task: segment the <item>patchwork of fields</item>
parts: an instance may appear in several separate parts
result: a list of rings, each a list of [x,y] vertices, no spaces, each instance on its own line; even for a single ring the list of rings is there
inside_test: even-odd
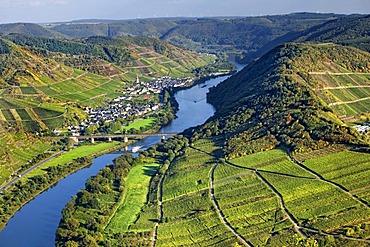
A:
[[[102,61],[97,64],[93,64],[94,70],[97,74],[59,64],[54,61],[44,62],[49,66],[43,72],[36,67],[29,66],[24,73],[19,74],[16,78],[18,85],[2,90],[0,96],[0,121],[9,123],[25,130],[34,132],[45,129],[52,130],[63,125],[66,118],[73,118],[74,114],[81,115],[77,108],[70,105],[76,104],[80,106],[96,107],[105,105],[109,101],[122,95],[129,86],[139,77],[142,82],[165,76],[176,77],[193,77],[192,70],[213,61],[213,56],[200,56],[190,52],[182,52],[180,48],[173,48],[174,56],[170,58],[155,52],[150,48],[133,45],[129,47],[135,59],[123,67]],[[36,64],[43,63],[41,59],[31,54],[27,53],[25,61],[29,60]]]
[[[364,73],[331,73],[313,72],[309,74],[313,79],[320,82],[324,87],[317,89],[320,97],[342,118],[347,118],[356,117],[359,115],[369,112],[370,100],[370,74]]]
[[[141,232],[153,231],[156,237],[155,245],[160,246],[178,245],[185,246],[197,245],[206,246],[231,246],[235,244],[257,246],[286,246],[298,244],[303,245],[314,239],[320,244],[336,244],[340,246],[368,246],[370,242],[370,154],[347,150],[343,147],[329,149],[323,156],[316,152],[297,157],[301,162],[290,156],[283,150],[277,149],[258,153],[227,161],[222,160],[219,146],[223,142],[202,139],[187,148],[184,155],[176,159],[168,168],[164,176],[162,187],[158,189],[158,202],[143,207],[137,221],[130,227],[130,231]]]

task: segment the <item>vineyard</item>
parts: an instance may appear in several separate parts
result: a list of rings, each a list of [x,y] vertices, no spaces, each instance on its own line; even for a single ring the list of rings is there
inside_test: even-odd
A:
[[[352,117],[358,118],[358,116],[369,112],[370,96],[370,74],[362,73],[316,73],[314,72],[310,74],[313,80],[318,81],[322,84],[322,88],[317,89],[319,95],[328,105],[332,107],[335,113],[343,119],[348,119]]]
[[[44,153],[51,147],[51,143],[49,141],[37,139],[31,135],[24,133],[10,134],[5,131],[3,131],[0,125],[0,146],[1,144],[0,157],[3,157],[0,161],[0,185],[7,181],[11,174],[21,168],[21,166],[27,163],[40,154]]]
[[[231,246],[235,245],[264,246],[282,246],[303,245],[311,243],[345,246],[367,246],[370,242],[370,219],[368,173],[370,167],[368,154],[351,151],[342,146],[328,148],[322,152],[316,151],[292,157],[283,149],[276,149],[257,153],[230,160],[224,160],[221,148],[223,139],[201,139],[184,148],[182,154],[178,153],[171,163],[163,162],[163,156],[170,155],[163,150],[155,155],[156,163],[144,162],[134,166],[125,180],[126,186],[104,230],[104,236],[111,241],[118,241],[115,234],[121,233],[122,241],[145,241],[146,245],[165,246]],[[144,157],[151,156],[152,151],[144,152]]]
[[[193,77],[192,69],[213,62],[214,57],[205,55],[199,56],[195,53],[189,51],[185,51],[178,47],[172,46],[167,47],[169,54],[162,54],[146,43],[139,45],[133,44],[137,41],[116,40],[117,44],[123,45],[122,50],[130,53],[130,60],[125,62],[118,60],[113,63],[96,56],[100,54],[87,54],[88,58],[79,55],[71,56],[66,50],[64,55],[51,52],[47,58],[29,51],[30,47],[23,43],[21,37],[13,36],[14,40],[17,44],[6,41],[13,48],[8,52],[13,61],[0,57],[0,61],[4,60],[4,67],[7,71],[2,78],[3,87],[0,92],[0,121],[9,123],[23,130],[34,132],[42,130],[51,130],[63,126],[66,120],[76,125],[76,115],[84,117],[84,113],[80,110],[80,106],[101,107],[113,99],[123,95],[138,77],[142,82],[165,76],[176,77]],[[34,38],[35,46],[50,41]]]

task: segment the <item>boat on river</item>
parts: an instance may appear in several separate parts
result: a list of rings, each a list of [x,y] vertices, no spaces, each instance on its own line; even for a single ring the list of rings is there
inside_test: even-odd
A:
[[[131,151],[133,152],[131,153],[135,153],[139,151],[143,146],[133,146]]]

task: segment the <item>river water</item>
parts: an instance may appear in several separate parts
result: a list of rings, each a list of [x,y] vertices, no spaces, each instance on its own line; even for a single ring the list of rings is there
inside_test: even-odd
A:
[[[65,205],[80,189],[84,188],[85,181],[91,176],[95,175],[101,169],[112,162],[115,157],[120,156],[117,154],[106,154],[93,160],[92,165],[66,177],[60,181],[53,187],[42,193],[19,210],[0,233],[0,247],[49,247],[54,246],[55,232],[61,217],[61,212]],[[177,92],[175,96],[179,104],[179,109],[176,115],[178,117],[169,124],[161,129],[160,132],[181,132],[187,128],[203,124],[214,112],[214,107],[206,102],[206,94],[209,90],[209,88],[216,85],[227,78],[229,76],[224,76],[216,78],[210,79],[203,83]],[[160,137],[148,137],[133,144],[140,146],[145,149],[160,141]],[[239,70],[243,67],[237,64],[237,69]]]

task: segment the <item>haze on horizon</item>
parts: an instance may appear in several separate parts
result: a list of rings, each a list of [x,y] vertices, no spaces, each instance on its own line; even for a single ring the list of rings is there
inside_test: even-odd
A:
[[[43,23],[84,19],[129,19],[142,18],[165,17],[175,17],[179,16],[186,17],[234,16],[252,16],[282,14],[297,12],[341,13],[346,14],[356,13],[365,14],[370,13],[370,0],[313,0],[309,1],[299,0],[197,0],[0,0],[0,23],[26,22],[39,23]]]

